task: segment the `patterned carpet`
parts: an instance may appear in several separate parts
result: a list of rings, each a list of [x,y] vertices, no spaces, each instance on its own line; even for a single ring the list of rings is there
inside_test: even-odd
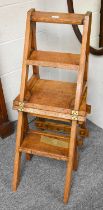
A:
[[[66,166],[65,162],[34,156],[31,161],[25,161],[25,155],[22,156],[21,181],[16,193],[11,192],[11,183],[13,171],[14,150],[15,144],[15,134],[9,137],[4,140],[0,139],[0,210],[102,210],[103,208],[103,130],[99,128],[90,122],[88,122],[88,126],[90,131],[90,137],[85,140],[84,146],[80,149],[79,166],[78,171],[73,173],[73,181],[69,203],[66,205],[63,204],[63,196],[65,173]]]

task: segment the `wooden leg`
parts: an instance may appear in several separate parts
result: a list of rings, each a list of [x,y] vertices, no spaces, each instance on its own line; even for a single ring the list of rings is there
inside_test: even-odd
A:
[[[78,167],[78,149],[76,145],[75,150],[74,159],[73,170],[76,171],[77,171]]]
[[[30,161],[33,155],[31,154],[26,153],[26,160],[29,161]]]
[[[27,113],[24,113],[24,136],[25,134],[29,128],[28,120]]]
[[[12,190],[15,192],[16,191],[19,184],[20,178],[20,170],[21,156],[21,152],[17,151],[15,155],[15,159],[14,163],[15,161],[14,166],[14,172],[12,186]]]
[[[66,178],[65,182],[64,195],[64,203],[67,203],[70,195],[71,182],[72,178],[72,173],[74,161],[75,152],[76,140],[77,126],[77,122],[75,121],[72,122],[71,133],[70,142],[69,149],[69,153],[68,155],[69,159],[67,163]]]
[[[87,125],[86,127],[86,122],[83,122],[81,126],[81,128],[82,128],[86,129]]]
[[[89,132],[86,125],[86,122],[83,122],[80,126],[81,129],[83,129],[83,131],[81,130],[80,134],[80,138],[83,143],[82,144],[83,146],[84,140],[85,138],[89,136]]]
[[[28,121],[27,113],[25,113],[24,118],[24,136],[25,134],[29,128]],[[29,161],[30,161],[32,156],[30,154],[26,153],[26,160]]]
[[[86,122],[84,122],[79,126],[83,129],[84,129],[85,134],[84,137],[88,137],[89,135],[89,131],[88,131]]]
[[[16,142],[16,149],[15,154],[14,167],[14,171],[12,183],[12,190],[15,191],[16,191],[17,187],[19,183],[20,177],[20,170],[21,156],[21,152],[19,152],[19,148],[22,141],[23,135],[23,116],[24,116],[22,112],[19,112],[18,117],[17,131]]]

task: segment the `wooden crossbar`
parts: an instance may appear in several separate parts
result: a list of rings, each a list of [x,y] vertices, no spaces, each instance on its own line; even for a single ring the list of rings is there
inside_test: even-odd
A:
[[[85,15],[79,14],[74,14],[62,13],[52,12],[48,12],[36,11],[32,13],[31,20],[35,22],[39,22],[52,23],[66,24],[70,24],[83,25],[83,23]]]
[[[40,109],[36,108],[37,107],[41,107],[37,105],[36,106],[35,104],[35,108],[30,108],[30,107],[29,104],[26,104],[22,107],[24,108],[19,108],[18,111],[24,112],[32,114],[36,116],[40,116],[39,115],[43,117],[47,116],[45,117],[49,119],[51,118],[54,119],[61,119],[63,122],[63,120],[65,121],[72,120],[73,115],[71,114],[73,113],[69,114],[70,109],[68,112],[69,113],[58,112],[57,110],[57,112],[53,110],[52,112],[50,109],[52,107],[47,106],[49,107],[47,109],[45,107],[45,109],[41,108],[43,109],[38,108]],[[83,122],[84,120],[85,122],[86,117],[86,113],[84,112],[80,112],[80,114],[83,114],[81,115],[78,115],[76,120],[75,118],[75,120]],[[25,107],[28,105],[29,107]],[[16,109],[17,109],[16,105],[15,108]],[[81,116],[83,115],[84,113],[84,116]],[[46,110],[48,109],[50,110],[48,110]]]

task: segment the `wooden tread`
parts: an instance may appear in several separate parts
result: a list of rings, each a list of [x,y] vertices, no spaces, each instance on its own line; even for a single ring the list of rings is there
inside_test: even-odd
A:
[[[76,84],[75,83],[71,83],[58,81],[49,80],[39,79],[34,79],[36,78],[30,80],[32,80],[32,87],[30,83],[28,87],[28,91],[26,94],[25,99],[25,103],[37,104],[41,106],[48,106],[54,108],[52,107],[67,109],[69,108],[72,109],[74,108],[74,100],[76,88]],[[14,107],[18,105],[19,103],[19,96],[17,96],[13,103]],[[29,93],[29,89],[30,87],[30,91]]]
[[[74,70],[79,70],[79,66],[80,56],[79,54],[75,54],[65,53],[56,52],[40,51],[33,51],[30,56],[26,62],[26,64],[31,65],[41,66],[48,67],[60,68]]]
[[[52,158],[60,160],[68,160],[68,148],[61,147],[55,146],[48,144],[45,143],[41,141],[41,135],[39,134],[27,133],[19,149],[19,151],[25,152],[26,153],[33,154],[46,157]],[[51,140],[52,142],[52,137]],[[50,137],[49,138],[50,140]],[[61,139],[60,140],[61,142]],[[69,142],[69,139],[68,140]]]
[[[28,85],[28,90],[25,96],[25,99],[24,104],[25,108],[24,111],[30,113],[35,116],[46,117],[44,118],[53,119],[59,119],[62,121],[67,121],[70,119],[71,121],[71,113],[74,108],[75,95],[76,91],[76,83],[72,83],[57,81],[50,80],[36,79],[34,77],[34,84],[32,80],[32,87],[30,83],[30,90],[29,92],[29,87]],[[84,121],[86,114],[86,97],[84,93],[83,99],[81,104],[79,113],[80,117],[79,118],[78,117],[79,121]],[[20,100],[18,95],[17,97],[14,101],[13,106],[14,109],[18,109],[19,107],[19,102]]]
[[[83,25],[83,23],[85,15],[81,14],[63,13],[51,12],[47,12],[36,11],[32,12],[31,20],[37,22],[55,23],[64,24],[70,24]]]

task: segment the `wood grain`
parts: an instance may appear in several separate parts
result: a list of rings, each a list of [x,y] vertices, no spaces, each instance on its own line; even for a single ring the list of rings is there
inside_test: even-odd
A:
[[[50,12],[46,12],[36,11],[32,13],[31,20],[37,22],[55,23],[64,24],[74,24],[83,25],[83,23],[85,15],[79,14],[70,14],[64,13]]]
[[[28,65],[32,65],[48,67],[60,68],[72,70],[79,70],[80,55],[78,54],[63,53],[57,52],[40,51],[33,51],[30,56],[26,63]]]
[[[67,203],[69,198],[72,179],[72,171],[77,170],[78,162],[78,146],[84,142],[79,138],[87,135],[81,132],[86,132],[86,128],[85,124],[87,112],[91,111],[90,110],[90,106],[87,106],[86,102],[87,96],[87,77],[88,67],[89,45],[90,39],[91,17],[91,12],[84,15],[39,12],[35,12],[32,8],[28,13],[27,18],[26,33],[25,40],[24,55],[22,71],[22,77],[21,84],[20,95],[14,100],[13,107],[19,111],[18,125],[17,130],[16,147],[14,167],[13,186],[13,190],[16,190],[17,186],[19,182],[20,164],[21,154],[23,152],[27,153],[27,159],[31,159],[30,158],[29,154],[33,154],[46,157],[53,158],[59,160],[63,160],[67,161],[67,165],[65,185],[64,192],[64,203]],[[79,55],[67,53],[50,52],[38,51],[36,44],[36,21],[39,22],[73,24],[83,24],[83,29],[84,27],[82,42],[81,54]],[[77,79],[77,83],[73,83],[60,81],[47,80],[39,78],[39,72],[37,66],[48,66],[56,68],[62,68],[76,70],[78,75]],[[29,129],[27,118],[27,114],[33,116],[37,116],[42,119],[42,123],[46,124],[45,123],[47,119],[51,119],[71,123],[70,125],[65,126],[66,134],[59,134],[52,129],[52,132],[33,130]],[[28,80],[29,65],[33,65],[33,73],[32,77]],[[59,146],[52,144],[53,138],[58,140],[62,142]],[[68,147],[63,147],[63,142],[67,143]],[[45,141],[45,138],[48,138],[49,142]],[[22,105],[22,109],[20,109],[20,104]],[[34,35],[33,32],[33,26],[34,24]],[[48,127],[53,126],[51,123]],[[41,140],[43,136],[44,141]],[[57,124],[55,127],[58,128]]]
[[[39,134],[35,134],[31,133],[32,134],[27,134],[23,141],[23,142],[21,146],[20,148],[19,146],[19,151],[25,152],[31,154],[33,154],[46,157],[52,158],[60,160],[66,160],[68,159],[67,155],[68,153],[68,149],[63,148],[49,145],[44,143],[40,141],[41,136]]]

